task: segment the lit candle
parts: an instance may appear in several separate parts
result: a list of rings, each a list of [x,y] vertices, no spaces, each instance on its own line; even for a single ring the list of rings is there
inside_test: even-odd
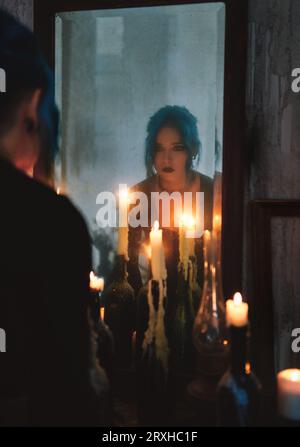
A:
[[[93,272],[90,272],[90,289],[94,292],[102,292],[104,288],[104,279],[102,278],[97,277]]]
[[[196,225],[195,221],[192,216],[187,216],[186,219],[185,225],[186,229],[185,236],[187,238],[188,242],[188,256],[195,256],[195,239]]]
[[[152,276],[154,280],[158,281],[166,278],[165,264],[163,247],[162,236],[162,229],[159,229],[159,225],[158,221],[155,221],[152,229],[150,233],[151,255],[151,262]]]
[[[189,241],[187,237],[186,236],[186,232],[188,224],[188,218],[186,215],[182,215],[181,220],[180,218],[179,235],[179,254],[180,262],[183,264],[186,277],[187,277],[188,264],[189,256]]]
[[[210,254],[211,246],[211,234],[209,230],[205,230],[204,232],[203,239],[203,245],[204,265],[204,274],[205,278],[207,277],[209,261],[211,260],[211,252]]]
[[[118,255],[122,255],[125,256],[125,259],[128,260],[128,191],[126,185],[120,185],[119,190],[119,221],[118,244]]]
[[[229,326],[231,325],[237,327],[242,327],[248,325],[248,304],[242,301],[242,295],[238,292],[234,294],[233,300],[229,299],[226,302],[226,313],[227,325]]]
[[[280,414],[288,419],[295,420],[300,420],[300,369],[287,369],[282,371],[277,374],[277,383],[278,405],[278,410]]]
[[[104,321],[105,312],[105,308],[104,307],[100,307],[100,316],[102,321]]]
[[[221,216],[218,214],[216,214],[213,219],[213,228],[216,232],[220,232],[221,231],[221,227],[222,223]]]
[[[212,303],[213,309],[212,309],[215,314],[217,311],[217,307],[216,290],[216,270],[215,266],[212,265],[211,267],[212,279]]]
[[[213,220],[213,249],[215,250],[217,266],[220,270],[221,266],[221,230],[222,222],[221,217],[219,214],[215,214]]]

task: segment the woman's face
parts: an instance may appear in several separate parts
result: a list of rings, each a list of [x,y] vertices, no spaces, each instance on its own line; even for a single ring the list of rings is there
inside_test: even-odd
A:
[[[154,151],[154,165],[158,175],[164,180],[169,181],[174,181],[182,179],[186,173],[186,166],[188,155],[183,143],[180,133],[174,128],[165,127],[158,132]]]

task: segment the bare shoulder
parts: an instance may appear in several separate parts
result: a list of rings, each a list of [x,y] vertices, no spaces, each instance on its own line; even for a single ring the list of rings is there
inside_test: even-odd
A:
[[[147,178],[140,182],[130,187],[130,192],[135,192],[139,191],[140,192],[145,192],[143,193],[148,194],[155,189],[153,189],[153,188],[155,184],[155,176],[154,176]]]

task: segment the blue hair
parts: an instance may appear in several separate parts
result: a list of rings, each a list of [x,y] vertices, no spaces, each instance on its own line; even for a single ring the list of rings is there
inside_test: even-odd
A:
[[[180,134],[184,145],[188,155],[186,167],[187,171],[191,169],[193,165],[193,160],[199,161],[202,147],[197,128],[197,120],[195,116],[190,113],[186,107],[174,105],[174,106],[167,105],[156,112],[150,119],[147,126],[147,135],[145,143],[145,163],[148,177],[154,174],[153,168],[155,151],[155,145],[158,132],[165,127],[175,128]]]
[[[36,39],[32,32],[18,21],[6,11],[0,10],[0,68],[4,69],[6,76],[6,92],[0,94],[0,134],[8,130],[13,123],[16,109],[21,100],[36,89],[40,88],[42,92],[38,110],[41,132],[47,141],[46,150],[51,151],[48,155],[54,157],[58,149],[58,111],[55,105],[54,78],[52,73],[46,61],[39,50]]]

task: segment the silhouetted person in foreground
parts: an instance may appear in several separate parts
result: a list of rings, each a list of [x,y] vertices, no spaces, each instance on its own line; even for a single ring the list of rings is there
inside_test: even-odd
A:
[[[41,152],[55,149],[57,134],[57,112],[55,108],[52,76],[38,48],[33,34],[8,14],[0,10],[0,67],[6,71],[6,93],[0,93],[0,327],[6,332],[6,353],[0,353],[0,425],[105,425],[105,402],[108,386],[106,376],[96,361],[93,351],[88,315],[89,294],[89,273],[91,269],[90,242],[86,226],[81,216],[67,199],[29,177]]]

